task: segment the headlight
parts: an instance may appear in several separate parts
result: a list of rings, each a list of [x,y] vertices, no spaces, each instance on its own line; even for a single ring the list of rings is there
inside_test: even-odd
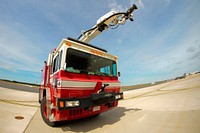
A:
[[[65,104],[66,107],[75,107],[80,106],[80,101],[78,100],[74,101],[66,101]]]
[[[121,99],[122,98],[120,94],[119,95],[115,95],[115,99],[118,100],[116,99]]]

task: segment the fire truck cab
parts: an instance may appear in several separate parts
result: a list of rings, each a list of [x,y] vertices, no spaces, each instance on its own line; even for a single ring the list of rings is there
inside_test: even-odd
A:
[[[89,44],[87,44],[71,38],[66,38],[68,39],[63,39],[58,48],[53,51],[49,54],[48,62],[45,62],[44,76],[44,80],[41,86],[39,95],[39,99],[41,102],[41,110],[42,116],[45,122],[50,126],[54,126],[56,121],[71,120],[80,118],[99,114],[105,111],[109,110],[118,105],[118,100],[123,98],[123,93],[120,93],[120,83],[118,80],[117,57],[107,53],[107,51]]]

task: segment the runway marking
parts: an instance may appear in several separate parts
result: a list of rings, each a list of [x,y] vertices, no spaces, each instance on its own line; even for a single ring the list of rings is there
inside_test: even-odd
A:
[[[140,119],[139,118],[137,122],[140,123],[141,122],[146,118],[147,114],[144,114]]]

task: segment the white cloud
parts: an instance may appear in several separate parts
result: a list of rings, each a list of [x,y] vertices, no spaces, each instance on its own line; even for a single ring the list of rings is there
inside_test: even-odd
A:
[[[13,26],[5,24],[2,22],[1,21],[0,30],[4,32],[1,32],[0,35],[0,44],[1,54],[0,63],[0,67],[11,71],[23,70],[34,71],[39,71],[41,66],[41,64],[38,55],[41,51],[39,47],[35,46],[35,44],[29,40],[25,34],[23,35],[20,30],[17,30],[16,27],[11,27]]]
[[[117,0],[112,0],[114,1],[110,2],[108,6],[111,10],[112,11],[117,11],[115,12],[124,11],[127,10],[121,6],[123,5],[120,5],[120,4],[115,1]]]
[[[123,7],[121,3],[120,5],[116,0],[112,0],[109,4],[108,6],[111,10],[112,11],[125,11],[129,8],[126,7]],[[131,7],[134,3],[138,8],[144,8],[144,4],[142,0],[130,0],[130,5]]]
[[[195,47],[189,47],[186,52],[194,52],[195,51]]]
[[[5,61],[1,59],[0,60],[0,68],[2,68],[9,71],[13,72],[17,72],[17,71],[14,66],[14,65],[10,63],[12,62]],[[3,56],[2,55],[2,57],[3,57]]]
[[[118,41],[118,43],[122,43],[122,40],[120,38],[116,41]]]

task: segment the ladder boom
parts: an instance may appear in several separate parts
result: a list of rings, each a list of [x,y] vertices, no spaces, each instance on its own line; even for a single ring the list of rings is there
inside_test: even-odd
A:
[[[82,32],[78,39],[80,41],[87,43],[100,34],[105,30],[106,30],[113,27],[118,27],[119,25],[123,25],[126,21],[127,20],[133,21],[133,11],[137,9],[137,7],[138,6],[134,5],[129,9],[128,8],[127,12],[118,12],[112,11],[106,14],[97,20],[97,24],[92,28],[86,31]]]

